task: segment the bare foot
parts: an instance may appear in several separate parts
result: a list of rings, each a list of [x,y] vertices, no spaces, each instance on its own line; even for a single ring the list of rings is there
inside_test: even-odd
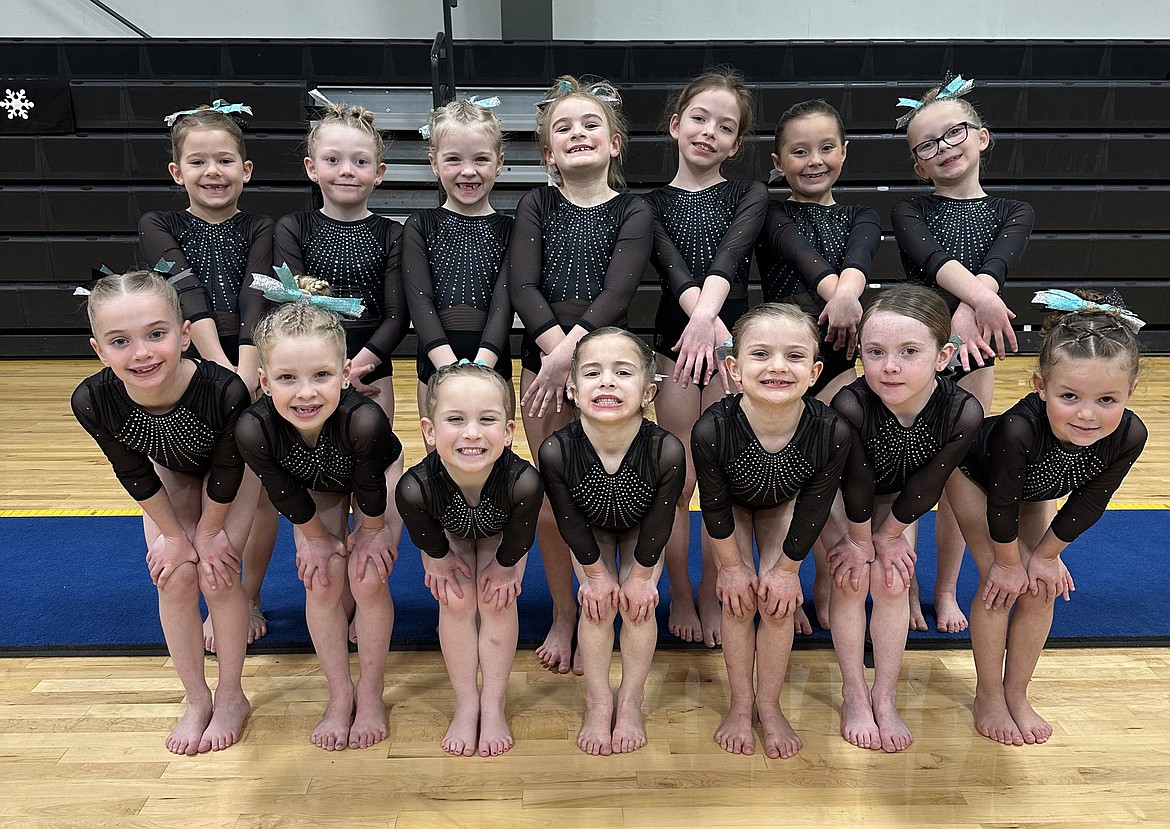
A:
[[[873,713],[880,735],[880,743],[882,750],[891,753],[906,750],[913,742],[913,737],[910,731],[901,718],[892,702],[875,701],[873,707]]]
[[[715,741],[725,750],[734,754],[750,755],[754,753],[754,735],[752,729],[752,709],[731,709],[721,723],[714,736]]]
[[[554,617],[552,625],[542,645],[536,649],[536,654],[542,665],[549,670],[557,673],[566,674],[573,670],[572,640],[576,618],[564,614],[558,615],[554,609]]]
[[[1024,745],[1024,737],[1009,711],[1006,703],[1002,696],[990,698],[976,694],[973,709],[976,731],[987,738],[1005,745]]]
[[[630,701],[618,705],[612,736],[612,745],[614,753],[629,753],[637,750],[646,745],[647,739],[640,705]]]
[[[822,578],[819,574],[814,578],[813,591],[813,603],[818,625],[824,630],[830,630],[830,604],[833,584],[831,578],[827,575]]]
[[[479,712],[478,707],[457,707],[449,727],[441,742],[442,749],[449,754],[456,756],[470,756],[475,753],[479,718]]]
[[[701,621],[702,635],[702,640],[708,648],[722,647],[721,633],[722,613],[722,606],[713,592],[707,597],[704,590],[700,587],[698,602],[698,610]]]
[[[249,614],[248,623],[248,634],[247,641],[250,644],[266,635],[268,631],[268,624],[265,616],[263,615],[259,601],[253,601],[249,600],[248,605]]]
[[[203,623],[202,629],[205,651],[209,653],[215,653],[214,630],[210,613]]]
[[[612,702],[609,704],[587,705],[582,725],[577,738],[577,746],[584,752],[591,755],[612,755],[612,729],[613,707]]]
[[[916,588],[913,584],[909,592],[909,604],[910,608],[909,623],[909,630],[923,632],[928,630],[921,604],[921,600]]]
[[[812,627],[807,615],[802,607],[798,607],[794,615],[794,633],[798,635],[810,635],[812,632]]]
[[[251,705],[246,697],[241,692],[238,696],[228,697],[223,694],[217,694],[214,703],[212,717],[201,738],[199,748],[200,752],[223,750],[238,742],[242,734],[244,724],[251,711]]]
[[[803,742],[791,726],[778,704],[760,706],[757,702],[757,709],[763,733],[763,745],[766,756],[773,759],[788,759],[796,755],[803,746]]]
[[[480,733],[478,745],[479,754],[483,757],[498,756],[509,750],[514,744],[513,737],[509,727],[503,705],[497,706],[489,706],[481,708],[480,719]]]
[[[841,718],[841,734],[845,740],[856,747],[874,750],[881,749],[881,737],[875,720],[869,694],[854,697],[850,695],[843,696]]]
[[[1029,744],[1046,742],[1052,736],[1053,730],[1049,723],[1036,712],[1027,699],[1024,698],[1018,701],[1008,701],[1007,706],[1013,719],[1020,730],[1024,743]]]
[[[968,620],[958,604],[955,593],[947,591],[935,591],[934,601],[937,621],[936,629],[940,632],[957,633],[968,629],[969,625]]]
[[[330,751],[345,749],[348,745],[350,728],[352,723],[354,706],[352,693],[340,694],[330,700],[323,716],[311,735],[311,742],[321,748]]]
[[[703,628],[695,604],[686,591],[680,591],[680,596],[676,602],[673,589],[668,618],[668,631],[683,642],[698,642],[703,640]]]
[[[196,703],[188,702],[184,714],[165,740],[166,749],[175,754],[192,755],[199,753],[201,740],[213,716],[210,694],[205,702]]]
[[[348,628],[347,637],[349,642],[356,645],[358,641],[357,634],[356,623],[351,619]]]
[[[386,708],[383,696],[383,685],[379,681],[366,687],[359,683],[355,699],[354,719],[348,735],[348,744],[350,748],[367,748],[386,739],[388,731]]]

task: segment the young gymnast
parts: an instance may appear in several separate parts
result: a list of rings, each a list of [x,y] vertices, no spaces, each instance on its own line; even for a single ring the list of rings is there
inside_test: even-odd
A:
[[[815,322],[792,304],[763,303],[744,314],[733,329],[733,354],[727,359],[729,375],[744,389],[711,405],[696,423],[691,436],[704,522],[715,547],[718,562],[717,591],[723,606],[722,641],[730,688],[730,708],[714,738],[728,752],[750,754],[754,752],[753,711],[760,717],[765,755],[771,758],[789,758],[799,751],[803,743],[781,711],[780,698],[793,639],[795,613],[803,599],[797,571],[827,519],[851,445],[849,426],[827,406],[806,393],[815,383],[821,367],[816,358],[819,337]],[[753,554],[753,538],[760,555],[758,575]],[[755,621],[757,608],[761,614],[758,632]]]
[[[508,256],[510,298],[527,331],[521,346],[521,408],[526,436],[534,458],[545,439],[576,416],[564,403],[564,392],[576,343],[589,331],[609,325],[625,326],[627,310],[650,256],[652,213],[639,196],[617,192],[623,185],[619,163],[625,143],[625,123],[619,112],[620,96],[607,81],[582,82],[568,76],[560,78],[537,107],[537,136],[545,166],[557,184],[528,192],[519,203]],[[581,671],[573,662],[571,640],[577,623],[570,557],[546,500],[538,527],[539,545],[553,603],[553,624],[537,654],[545,668],[558,672]]]
[[[1125,406],[1137,386],[1139,371],[1139,350],[1136,333],[1142,321],[1095,296],[1089,302],[1065,292],[1039,292],[1036,299],[1060,310],[1047,318],[1032,392],[999,416],[986,419],[962,466],[947,483],[960,528],[979,569],[980,587],[971,606],[971,641],[978,675],[973,717],[979,734],[1007,745],[1043,743],[1052,735],[1052,727],[1033,708],[1026,691],[1051,627],[1056,596],[1068,599],[1074,582],[1061,556],[1068,545],[1101,518],[1110,499],[1142,451],[1148,436],[1143,422]],[[1068,498],[1058,511],[1056,498]]]
[[[455,713],[441,745],[451,755],[497,756],[511,748],[514,741],[505,714],[507,685],[517,646],[518,630],[517,600],[543,497],[543,485],[537,470],[511,450],[514,431],[513,385],[489,368],[464,361],[438,369],[428,380],[421,426],[430,454],[401,477],[395,493],[399,511],[415,545],[421,549],[426,583],[439,604],[439,638],[455,698]],[[482,692],[477,684],[477,674],[482,671]]]
[[[155,273],[133,272],[99,279],[89,293],[88,314],[93,333],[90,343],[106,368],[80,383],[70,399],[74,415],[106,455],[125,490],[142,506],[149,572],[158,592],[159,615],[169,653],[184,689],[186,711],[165,741],[169,752],[188,755],[227,748],[239,740],[251,706],[240,685],[248,627],[248,602],[239,578],[239,560],[257,494],[241,484],[243,467],[233,435],[238,420],[250,401],[247,389],[234,373],[212,362],[199,362],[181,357],[190,337],[175,290]],[[205,679],[199,600],[201,592],[219,631],[218,682],[214,697]]]
[[[897,684],[905,646],[910,608],[907,597],[915,567],[915,522],[938,502],[947,479],[978,432],[984,413],[977,400],[947,377],[936,375],[947,366],[955,347],[949,342],[951,322],[944,300],[931,289],[903,285],[883,291],[868,307],[858,328],[864,376],[838,392],[831,404],[855,432],[841,491],[849,526],[843,539],[827,539],[832,546],[827,556],[834,582],[830,606],[832,637],[842,675],[842,737],[855,746],[892,752],[906,749],[914,739],[896,709]],[[872,693],[865,680],[866,596],[874,601],[870,626],[875,670]]]
[[[403,239],[402,273],[410,314],[420,341],[417,361],[419,412],[424,415],[428,381],[436,369],[464,359],[496,368],[505,379],[511,379],[512,366],[509,345],[512,315],[506,280],[500,277],[513,224],[512,218],[495,212],[488,199],[504,160],[500,123],[490,109],[469,100],[456,100],[432,112],[426,131],[429,161],[446,195],[442,206],[416,212],[406,222]]]
[[[1024,253],[1034,222],[1034,212],[1028,203],[987,195],[980,182],[981,153],[991,145],[991,136],[976,108],[964,96],[974,83],[957,77],[926,93],[920,100],[901,99],[911,110],[897,122],[906,129],[916,175],[934,186],[931,194],[907,198],[893,207],[892,222],[908,281],[941,290],[952,315],[952,333],[959,337],[956,374],[959,385],[976,396],[985,411],[990,411],[994,382],[994,358],[1017,348],[1011,312],[998,295],[1008,275]],[[957,632],[967,628],[967,621],[957,601],[956,588],[964,547],[948,498],[943,495],[936,522],[938,572],[934,594],[937,628],[941,632]],[[926,630],[916,584],[911,591],[911,627]]]
[[[251,178],[252,162],[247,159],[242,131],[232,115],[250,108],[222,101],[168,116],[172,149],[171,176],[187,193],[189,205],[184,211],[150,211],[139,220],[140,249],[146,262],[171,261],[176,272],[191,268],[203,291],[197,303],[187,302],[187,292],[180,293],[185,317],[191,321],[192,340],[199,355],[238,372],[254,398],[258,393],[258,362],[251,331],[263,313],[264,303],[258,292],[247,290],[252,274],[272,271],[273,221],[270,217],[240,212],[238,202],[244,186]],[[278,515],[257,485],[259,499],[248,540],[243,551],[243,586],[248,598],[249,618],[248,643],[267,634],[267,623],[261,608],[261,589],[276,540]],[[205,650],[216,652],[211,616],[204,623]]]
[[[400,268],[402,252],[402,224],[369,211],[368,200],[385,173],[383,136],[374,124],[374,114],[358,105],[330,104],[309,130],[304,165],[309,179],[320,187],[324,205],[320,210],[286,215],[276,223],[274,262],[288,266],[295,274],[305,274],[327,281],[336,297],[360,299],[366,311],[360,319],[343,321],[348,355],[354,365],[351,381],[358,390],[372,397],[393,422],[394,404],[391,355],[407,331],[408,321]]]
[[[775,170],[784,178],[792,194],[784,201],[771,201],[756,251],[766,301],[793,302],[818,320],[821,332],[818,357],[824,366],[811,392],[828,404],[839,389],[856,379],[857,328],[862,312],[860,301],[881,236],[878,213],[867,206],[837,204],[832,190],[843,168],[847,150],[843,123],[837,110],[821,99],[796,103],[784,112],[777,123],[772,161]],[[814,605],[819,625],[826,630],[830,625],[829,603],[832,587],[822,542],[814,544]],[[798,633],[812,633],[811,625],[801,609],[794,620]],[[840,534],[844,528],[834,512],[828,525],[828,534]]]
[[[752,248],[763,221],[769,194],[761,182],[728,181],[722,175],[721,165],[739,152],[743,135],[754,128],[754,98],[739,72],[729,68],[716,68],[702,74],[685,85],[670,108],[669,133],[678,145],[678,170],[671,183],[644,196],[655,213],[653,262],[661,277],[663,290],[655,320],[655,348],[659,372],[666,378],[660,385],[656,408],[658,423],[689,445],[690,431],[703,410],[731,390],[722,365],[714,351],[727,340],[731,328],[748,306],[747,289]],[[703,540],[703,574],[700,580],[698,614],[688,568],[690,537],[690,504],[695,488],[694,464],[688,460],[688,472],[665,555],[671,590],[668,630],[683,641],[704,641],[709,648],[719,644],[721,615],[715,591],[715,568],[708,538]],[[709,382],[718,373],[720,382]]]
[[[400,529],[395,510],[387,508],[388,479],[395,484],[402,471],[402,448],[381,408],[350,386],[350,361],[345,358],[345,333],[337,315],[305,300],[281,305],[260,321],[255,333],[264,396],[241,416],[236,435],[241,454],[263,482],[274,505],[293,523],[298,573],[306,589],[306,621],[330,691],[324,716],[312,732],[311,741],[325,750],[368,747],[387,737],[386,711],[383,696],[385,667],[393,623],[393,606],[386,580],[396,558]],[[355,688],[350,675],[347,635],[347,607],[354,607],[360,677]],[[351,501],[355,527],[348,529]]]
[[[573,553],[582,612],[577,631],[586,684],[586,712],[576,743],[581,750],[592,755],[633,752],[647,743],[641,708],[657,638],[658,581],[663,568],[662,551],[670,534],[676,504],[685,479],[685,452],[680,440],[643,416],[655,393],[655,353],[636,335],[616,327],[595,329],[580,340],[574,354],[568,388],[581,416],[551,435],[539,449],[540,468],[561,534]],[[615,616],[621,616],[621,677],[615,701],[610,682]]]

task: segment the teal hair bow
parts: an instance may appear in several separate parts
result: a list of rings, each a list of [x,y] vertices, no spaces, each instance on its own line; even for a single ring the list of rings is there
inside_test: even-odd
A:
[[[185,269],[173,275],[169,273],[175,268],[175,263],[163,258],[152,269],[158,276],[164,277],[169,284],[178,287],[177,283],[193,274],[192,268]],[[103,263],[99,268],[91,269],[92,279],[91,284],[102,278],[109,276],[116,276],[115,272]],[[73,296],[91,296],[91,289],[84,286],[79,286],[73,292]]]
[[[364,311],[362,300],[355,298],[343,298],[314,295],[298,287],[290,268],[286,264],[274,267],[277,278],[254,273],[251,287],[263,292],[264,296],[270,300],[281,303],[303,301],[351,318],[359,318]]]
[[[465,100],[468,102],[487,109],[493,109],[501,105],[501,99],[497,96],[493,96],[484,98],[476,95],[470,95]],[[425,124],[419,128],[418,132],[423,139],[429,140],[431,135],[430,124]]]
[[[251,107],[242,103],[230,104],[224,99],[217,99],[210,105],[210,110],[229,115],[244,113],[248,115],[253,115]],[[201,108],[196,108],[172,113],[163,119],[168,127],[173,127],[175,123],[183,117],[200,112]]]
[[[974,79],[965,79],[960,75],[952,75],[948,72],[941,89],[934,100],[946,100],[961,97],[970,92],[974,85]],[[911,110],[898,118],[896,122],[896,128],[904,128],[918,110],[922,108],[924,102],[920,99],[899,98],[897,106],[907,107]]]
[[[1036,291],[1032,304],[1042,304],[1050,310],[1074,313],[1082,313],[1098,311],[1116,314],[1119,318],[1134,330],[1138,330],[1145,325],[1144,321],[1131,312],[1119,305],[1105,303],[1095,303],[1084,299],[1070,292],[1058,289]]]

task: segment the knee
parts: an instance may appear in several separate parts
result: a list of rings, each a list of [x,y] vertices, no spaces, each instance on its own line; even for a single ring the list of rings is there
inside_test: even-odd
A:
[[[205,600],[209,606],[218,605],[230,600],[243,592],[239,574],[235,574],[232,583],[226,586],[221,582],[211,580],[200,570],[198,577],[198,586]]]
[[[464,597],[461,599],[448,590],[448,603],[444,605],[440,604],[440,613],[446,620],[454,622],[464,622],[475,619],[480,606],[477,595],[472,587],[464,587]]]
[[[169,601],[197,601],[200,593],[201,581],[196,564],[188,562],[182,564],[169,574],[164,586],[159,589],[160,594]]]
[[[649,617],[635,621],[630,617],[629,612],[623,609],[620,612],[623,630],[629,627],[630,631],[644,631],[651,627],[657,628],[657,619],[655,614],[651,613]]]

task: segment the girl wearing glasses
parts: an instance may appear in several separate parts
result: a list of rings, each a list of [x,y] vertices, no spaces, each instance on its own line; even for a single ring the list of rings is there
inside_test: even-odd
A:
[[[926,93],[920,101],[907,102],[912,111],[898,123],[905,124],[916,175],[934,186],[933,194],[910,197],[898,203],[892,211],[892,224],[909,282],[934,288],[942,293],[952,316],[952,334],[959,336],[954,373],[959,385],[977,398],[985,411],[990,411],[994,380],[994,359],[1018,348],[1011,322],[1015,315],[998,295],[1009,273],[1024,253],[1034,222],[1034,212],[1028,203],[987,195],[980,182],[981,153],[991,145],[991,136],[975,107],[962,97],[972,84],[960,77]],[[954,633],[967,629],[968,623],[955,597],[964,544],[946,496],[940,502],[936,525],[938,572],[934,595],[938,631]],[[911,628],[924,631],[926,627],[916,588],[911,590]]]

